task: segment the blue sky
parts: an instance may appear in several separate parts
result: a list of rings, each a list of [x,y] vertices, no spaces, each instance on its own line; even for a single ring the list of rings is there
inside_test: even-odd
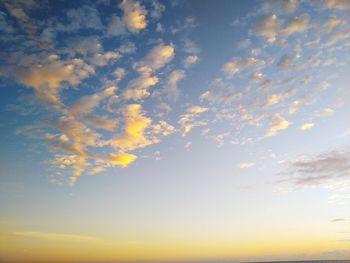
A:
[[[240,260],[319,258],[342,258],[350,256],[349,227],[350,154],[349,149],[349,90],[350,6],[347,0],[293,1],[31,1],[1,1],[0,9],[1,146],[1,190],[0,239],[4,246],[0,249],[1,260],[86,260],[81,247],[91,245],[91,260],[231,259]],[[56,249],[58,256],[47,254],[40,254]]]

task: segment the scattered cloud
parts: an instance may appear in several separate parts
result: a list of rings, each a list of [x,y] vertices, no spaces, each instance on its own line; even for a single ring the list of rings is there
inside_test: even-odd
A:
[[[291,121],[299,124],[300,131],[313,128],[314,122],[301,123],[299,119],[306,120],[335,115],[330,95],[321,105],[315,103],[329,92],[331,87],[340,92],[331,80],[336,77],[326,73],[329,66],[340,69],[347,53],[349,35],[344,12],[348,7],[348,1],[326,0],[320,2],[324,8],[313,8],[316,4],[308,4],[294,0],[262,2],[259,6],[259,10],[237,20],[236,26],[249,27],[241,39],[236,39],[232,48],[238,49],[211,80],[198,78],[198,85],[188,93],[187,87],[181,90],[183,101],[179,101],[180,85],[185,77],[191,76],[190,70],[198,70],[193,65],[200,61],[207,62],[206,51],[202,58],[200,45],[192,39],[191,31],[196,29],[199,25],[194,17],[188,16],[169,24],[160,19],[168,5],[156,1],[145,3],[135,0],[124,0],[105,17],[101,16],[101,4],[75,6],[66,10],[62,18],[54,16],[42,21],[34,19],[36,8],[42,8],[34,1],[5,1],[3,6],[6,10],[0,13],[0,29],[4,41],[10,44],[0,54],[4,59],[0,69],[0,78],[9,78],[33,90],[30,105],[40,104],[45,114],[12,106],[6,107],[37,114],[45,121],[29,125],[17,130],[36,138],[43,137],[54,157],[50,163],[54,176],[72,172],[68,179],[72,185],[78,177],[84,173],[92,175],[106,171],[110,166],[126,167],[136,160],[139,149],[159,142],[165,136],[179,132],[185,137],[195,127],[203,126],[202,135],[213,139],[221,145],[225,142],[242,145],[255,142],[277,134],[291,125]],[[156,30],[156,38],[148,38],[151,30]],[[317,16],[322,12],[327,14],[323,16]]]
[[[135,100],[139,100],[146,97],[150,95],[149,88],[157,84],[159,80],[158,77],[152,75],[152,71],[147,67],[143,67],[138,69],[139,75],[137,78],[133,79],[128,83],[127,87],[124,91],[123,94],[123,98],[128,100],[131,99]]]
[[[123,107],[121,111],[124,117],[124,133],[116,136],[112,139],[111,143],[114,147],[124,151],[134,150],[136,148],[144,147],[152,143],[151,142],[145,135],[145,130],[150,127],[151,123],[151,118],[145,117],[142,111],[142,108],[140,104],[130,104]]]
[[[106,32],[108,36],[116,36],[124,34],[126,32],[125,25],[121,19],[121,18],[115,15],[113,15],[110,19],[107,28],[107,32]]]
[[[262,60],[254,58],[255,57],[251,57],[249,58],[237,59],[233,59],[225,63],[222,68],[223,72],[227,74],[228,76],[232,76],[241,71],[247,68],[263,65],[264,63]]]
[[[174,55],[175,54],[173,45],[171,45],[159,44],[152,49],[138,64],[138,66],[143,67],[147,67],[153,70],[157,70],[163,67],[173,59]]]
[[[186,68],[187,68],[196,63],[198,63],[199,59],[200,58],[196,55],[191,55],[187,56],[184,60],[184,64]]]
[[[185,78],[186,74],[185,75],[185,71],[181,70],[174,70],[169,73],[169,74],[164,85],[164,87],[163,91],[166,97],[170,99],[177,99],[180,93],[179,89],[178,88],[178,82]]]
[[[83,61],[83,60],[75,58],[73,59],[59,60],[56,55],[53,55],[48,58],[48,61],[37,64],[37,60],[24,64],[20,64],[13,73],[18,80],[25,85],[33,88],[38,96],[44,100],[50,101],[53,103],[59,103],[58,93],[61,83],[66,81],[67,82],[74,86],[79,84],[80,80],[85,78],[94,73],[94,68]]]
[[[276,104],[280,102],[284,99],[289,98],[291,96],[295,95],[297,91],[296,88],[291,88],[286,91],[281,93],[276,94],[272,94],[268,96],[266,101],[265,105],[268,106]]]
[[[290,126],[290,122],[278,115],[274,115],[276,116],[271,116],[269,119],[270,122],[270,126],[266,133],[266,136],[272,136],[276,135],[279,131],[286,129]]]
[[[309,23],[309,19],[308,15],[304,14],[302,15],[297,17],[290,21],[289,22],[283,29],[282,32],[285,34],[289,35],[293,33],[305,31],[307,28]]]
[[[246,162],[248,163],[243,163],[239,164],[239,168],[242,169],[246,169],[256,166],[256,163],[252,162]]]
[[[144,29],[147,27],[147,22],[146,18],[147,12],[144,6],[140,4],[140,2],[129,0],[123,0],[119,7],[124,11],[122,19],[129,31],[134,32]]]
[[[314,123],[308,122],[303,124],[298,128],[303,131],[306,130],[310,129],[314,127]]]
[[[255,29],[257,33],[258,34],[266,38],[268,42],[273,43],[276,39],[277,35],[278,35],[281,28],[281,26],[276,15],[272,15],[270,16],[266,16],[261,19],[257,24]]]
[[[207,124],[207,122],[203,120],[200,120],[200,115],[203,113],[208,111],[208,108],[206,108],[198,106],[191,106],[186,109],[186,113],[181,115],[179,120],[178,122],[181,128],[182,136],[186,136],[194,127],[203,126]]]
[[[86,96],[81,97],[80,99],[68,107],[68,111],[72,114],[76,115],[77,114],[87,114],[93,111],[96,107],[102,100],[107,98],[115,94],[116,88],[117,87],[112,86],[107,88],[106,88],[101,91],[97,92],[94,94]]]

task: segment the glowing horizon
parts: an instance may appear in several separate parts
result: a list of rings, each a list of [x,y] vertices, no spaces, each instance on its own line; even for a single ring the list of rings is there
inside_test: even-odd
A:
[[[350,129],[349,125],[350,77],[350,0],[299,1],[295,0],[267,1],[192,0],[166,1],[116,0],[84,1],[4,0],[0,2],[1,145],[0,262],[120,262],[220,260],[245,261],[274,260],[350,259]]]

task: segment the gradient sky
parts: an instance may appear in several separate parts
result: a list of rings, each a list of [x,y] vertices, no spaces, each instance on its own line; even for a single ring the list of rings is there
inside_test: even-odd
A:
[[[0,63],[1,106],[0,262],[59,262],[175,260],[218,260],[345,259],[350,257],[350,70],[350,0],[286,1],[133,1],[129,0],[69,1],[0,0]]]

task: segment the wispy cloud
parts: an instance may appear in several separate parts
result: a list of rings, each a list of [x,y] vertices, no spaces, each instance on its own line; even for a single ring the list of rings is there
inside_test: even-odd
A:
[[[287,173],[291,175],[286,179],[297,185],[321,185],[329,183],[335,181],[349,178],[350,173],[350,155],[349,151],[343,150],[335,150],[321,154],[311,157],[307,157],[294,161],[290,162],[290,171]]]
[[[100,242],[101,240],[97,238],[89,236],[78,235],[66,234],[53,233],[41,232],[14,232],[13,234],[16,236],[24,238],[32,238],[41,239],[47,241],[55,241],[74,242]]]

